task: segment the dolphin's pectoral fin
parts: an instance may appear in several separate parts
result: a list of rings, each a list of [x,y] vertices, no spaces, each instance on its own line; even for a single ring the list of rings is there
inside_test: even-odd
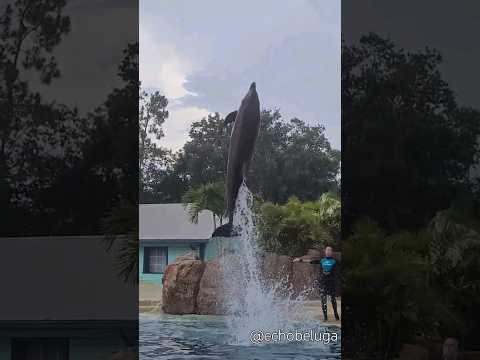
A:
[[[235,121],[235,119],[237,115],[238,111],[234,111],[230,113],[226,116],[226,117],[224,121],[224,126],[225,126],[230,123]]]

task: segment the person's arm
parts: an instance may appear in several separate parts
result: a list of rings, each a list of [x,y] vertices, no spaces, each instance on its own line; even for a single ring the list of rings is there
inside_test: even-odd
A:
[[[293,259],[293,262],[303,262],[311,264],[319,264],[320,262],[320,260],[305,260],[301,258],[297,258]]]

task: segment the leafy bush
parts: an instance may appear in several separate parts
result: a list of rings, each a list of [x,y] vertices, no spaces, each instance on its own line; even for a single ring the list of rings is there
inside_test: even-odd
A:
[[[344,337],[347,341],[359,343],[346,347],[358,349],[368,358],[388,359],[398,352],[402,341],[412,341],[415,335],[433,335],[438,328],[440,319],[455,319],[454,315],[448,310],[443,299],[429,281],[430,269],[428,259],[428,252],[431,234],[426,230],[415,233],[406,232],[389,235],[385,234],[376,224],[368,220],[364,220],[357,223],[353,234],[343,245],[342,257],[344,261],[343,275],[345,280],[343,289],[345,332]],[[357,353],[355,358],[363,358]]]
[[[312,202],[302,202],[295,197],[290,198],[285,205],[278,205],[268,202],[264,203],[259,206],[259,227],[260,243],[264,250],[292,256],[300,256],[305,254],[308,249],[313,248],[323,249],[327,245],[337,246],[340,232],[340,201],[335,198],[332,194],[327,193],[322,195],[318,201]]]
[[[478,321],[480,317],[480,257],[480,223],[478,215],[467,209],[452,208],[438,213],[430,223],[429,229],[433,237],[429,247],[429,257],[432,273],[432,281],[438,289],[439,294],[448,302],[449,308],[457,314],[463,321],[459,323],[445,323],[439,331],[455,333],[463,337],[464,342],[471,347],[478,346],[478,342],[474,334],[478,334],[480,330],[480,325]]]

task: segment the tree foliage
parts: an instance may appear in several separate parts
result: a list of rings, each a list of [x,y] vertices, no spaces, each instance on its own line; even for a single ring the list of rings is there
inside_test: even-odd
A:
[[[403,232],[387,236],[373,221],[363,220],[356,223],[355,231],[343,244],[343,270],[344,282],[342,296],[346,301],[344,316],[349,326],[345,328],[345,339],[344,347],[345,355],[357,358],[392,359],[397,355],[402,342],[412,342],[416,334],[432,334],[438,327],[438,323],[454,316],[447,311],[442,297],[438,297],[433,286],[429,282],[429,271],[427,258],[430,235],[425,231],[415,233]]]
[[[339,168],[340,152],[331,148],[324,134],[324,128],[319,125],[308,125],[297,119],[293,119],[288,122],[282,120],[279,111],[270,111],[264,110],[261,114],[261,126],[252,164],[247,178],[250,189],[265,200],[284,204],[290,196],[296,196],[303,201],[316,199],[323,193],[337,188],[336,177]],[[214,182],[223,181],[228,157],[228,148],[231,124],[224,129],[222,117],[217,113],[192,124],[189,135],[190,139],[174,158],[171,169],[166,173],[159,191],[163,193],[163,198],[169,197],[173,199],[188,188]]]
[[[348,323],[345,329],[346,343],[344,344],[347,356],[353,348],[357,357],[390,359],[398,353],[401,343],[414,342],[416,335],[428,340],[455,334],[469,344],[475,344],[476,338],[470,334],[478,333],[478,315],[480,292],[480,262],[477,255],[480,245],[478,216],[466,209],[452,208],[437,213],[429,225],[416,232],[403,231],[388,235],[376,224],[369,220],[359,220],[352,235],[343,243],[344,277],[343,296],[347,300],[344,315]]]
[[[110,93],[104,103],[87,116],[86,122],[90,124],[88,130],[86,138],[82,145],[80,158],[57,175],[54,184],[42,193],[41,207],[55,210],[60,216],[44,215],[55,222],[50,228],[54,227],[56,233],[99,234],[102,230],[101,219],[105,217],[120,201],[126,201],[132,204],[138,204],[138,139],[136,135],[138,128],[138,78],[134,75],[138,68],[138,44],[132,44],[125,49],[123,60],[119,67],[119,75],[123,81],[123,86],[115,89]]]
[[[263,250],[296,257],[304,255],[311,248],[323,249],[327,244],[339,248],[340,221],[340,202],[330,194],[323,194],[320,199],[321,200],[302,203],[297,197],[291,197],[285,205],[276,205],[270,202],[266,202],[259,207],[258,221],[260,242]]]
[[[372,34],[360,38],[359,44],[342,46],[342,102],[343,162],[348,165],[344,168],[342,190],[345,212],[345,228],[350,231],[356,218],[366,216],[373,218],[383,227],[391,230],[420,228],[433,217],[436,211],[447,208],[457,193],[468,186],[467,174],[474,160],[477,138],[480,133],[480,114],[475,110],[458,106],[452,91],[442,77],[439,70],[442,58],[438,52],[429,48],[415,53],[409,53],[394,46],[391,41]]]
[[[155,184],[158,183],[162,168],[165,168],[167,159],[168,151],[160,147],[157,143],[164,135],[162,127],[169,114],[167,108],[168,100],[157,91],[150,94],[141,90],[140,97],[139,124],[139,166],[140,176],[139,180],[140,192],[140,197],[145,198],[152,195]]]
[[[178,177],[187,181],[189,185],[193,187],[213,182],[223,181],[228,157],[228,136],[225,134],[230,134],[231,125],[224,129],[223,124],[223,120],[218,113],[210,114],[207,117],[193,123],[190,128],[189,135],[190,140],[185,144],[182,150],[177,154],[176,161],[174,165],[174,172]]]
[[[331,148],[330,144],[324,133],[324,127],[320,125],[308,125],[303,121],[295,118],[287,122],[282,120],[279,111],[262,111],[261,126],[250,174],[251,178],[251,187],[253,191],[265,200],[284,204],[290,196],[295,196],[302,201],[315,200],[322,194],[329,191],[336,191],[336,177],[339,168],[340,152]]]
[[[42,84],[49,84],[61,75],[53,52],[70,28],[70,18],[63,14],[65,0],[49,0],[33,1],[19,0],[2,3],[0,10],[0,31],[2,40],[0,44],[0,201],[7,206],[3,218],[2,233],[14,233],[17,226],[24,226],[27,232],[41,223],[33,217],[28,221],[18,225],[17,220],[23,216],[27,216],[38,203],[37,194],[52,185],[60,172],[79,159],[81,143],[85,138],[85,127],[78,119],[77,111],[57,103],[44,101],[40,93],[32,90],[28,81],[35,76]]]
[[[205,210],[210,210],[213,214],[213,219],[214,227],[217,228],[217,217],[221,225],[225,214],[224,199],[224,182],[218,182],[216,183],[210,183],[191,188],[183,195],[182,200],[189,213],[191,222],[198,223],[198,217],[200,213]]]
[[[389,40],[370,34],[361,38],[358,44],[342,46],[342,138],[344,168],[342,174],[343,228],[346,236],[343,241],[344,277],[344,334],[343,354],[348,357],[394,359],[402,342],[413,342],[418,334],[425,339],[458,335],[468,347],[477,342],[469,334],[478,333],[478,326],[473,319],[478,317],[478,259],[472,254],[478,250],[478,226],[471,220],[479,217],[474,203],[469,216],[462,210],[445,210],[463,198],[474,199],[468,174],[478,152],[477,141],[480,130],[479,111],[459,106],[452,91],[442,78],[439,68],[443,58],[432,48],[410,54],[398,48]]]
[[[113,247],[117,250],[117,255],[115,264],[118,274],[125,282],[130,281],[134,283],[138,283],[139,255],[139,246],[138,206],[125,201],[120,201],[107,215],[102,218],[102,229],[105,236],[106,251],[110,251]]]
[[[477,320],[480,316],[480,260],[478,256],[480,249],[480,214],[475,208],[454,206],[448,209],[438,212],[429,225],[429,230],[432,234],[432,240],[429,246],[429,261],[431,268],[432,278],[443,298],[447,300],[452,311],[456,311],[458,315],[463,321],[459,324],[452,324],[448,330],[459,334],[464,337],[466,343],[476,344],[476,337],[472,334],[477,334],[480,328]]]

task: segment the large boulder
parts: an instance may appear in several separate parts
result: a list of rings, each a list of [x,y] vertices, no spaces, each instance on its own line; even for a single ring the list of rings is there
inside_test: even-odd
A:
[[[204,272],[205,267],[205,263],[199,260],[184,260],[182,261],[176,261],[170,264],[166,267],[162,281],[163,282],[162,299],[162,311],[169,314],[191,314],[196,313],[196,301],[199,290],[200,281]]]
[[[278,286],[276,290],[276,295],[281,296],[288,296],[291,287],[292,275],[292,258],[284,255],[278,255],[274,253],[266,253],[260,258],[259,265],[260,273],[262,274],[262,278],[268,288],[269,287]]]
[[[224,314],[225,310],[221,298],[222,288],[221,273],[220,258],[218,257],[205,263],[205,269],[199,285],[199,291],[197,295],[197,314],[208,315],[217,315]]]
[[[192,251],[191,251],[184,253],[184,254],[177,257],[175,259],[173,263],[181,262],[187,260],[199,260],[197,254]]]
[[[306,299],[318,299],[319,295],[317,287],[317,284],[319,272],[319,265],[302,262],[294,262],[292,265],[292,277],[291,277],[293,292],[294,297],[302,296]]]

